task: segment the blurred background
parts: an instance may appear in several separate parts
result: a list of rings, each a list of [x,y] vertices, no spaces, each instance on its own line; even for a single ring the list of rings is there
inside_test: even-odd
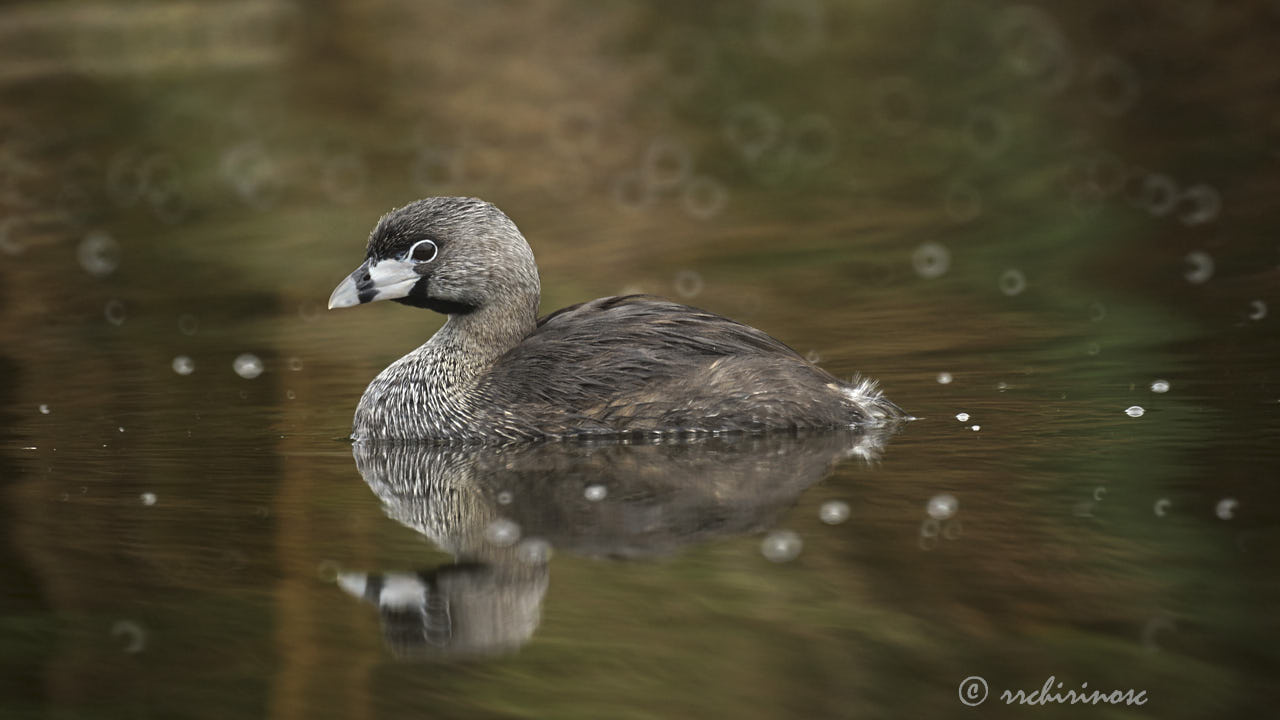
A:
[[[964,712],[956,684],[982,674],[994,690],[982,712],[1056,716],[1104,709],[1004,707],[999,689],[1038,689],[1051,674],[1071,687],[1146,689],[1152,702],[1107,712],[1172,718],[1276,708],[1278,497],[1280,209],[1280,4],[1271,0],[1089,0],[1064,4],[952,0],[763,0],[747,2],[287,0],[0,2],[0,528],[0,713],[7,717],[497,717],[900,716]],[[390,304],[326,313],[327,294],[362,260],[365,237],[383,212],[425,195],[477,195],[502,207],[527,236],[541,266],[544,312],[601,295],[649,291],[722,313],[770,332],[838,375],[867,374],[920,420],[889,441],[878,464],[849,463],[782,503],[776,518],[709,541],[699,535],[661,561],[617,562],[561,551],[537,584],[542,623],[520,647],[483,660],[405,663],[386,647],[377,612],[334,587],[339,569],[419,571],[458,559],[408,522],[389,519],[343,443],[359,393],[379,369],[428,338],[443,318]]]

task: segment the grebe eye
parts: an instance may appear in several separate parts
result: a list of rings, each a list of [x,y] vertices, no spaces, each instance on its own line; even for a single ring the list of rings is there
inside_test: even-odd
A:
[[[408,257],[415,262],[429,262],[435,259],[438,253],[438,246],[431,240],[422,240],[413,245],[408,254]]]

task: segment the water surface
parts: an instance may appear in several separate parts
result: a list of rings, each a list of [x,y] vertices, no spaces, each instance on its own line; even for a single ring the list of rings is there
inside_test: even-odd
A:
[[[1269,3],[1076,3],[1071,8],[997,2],[422,4],[418,3],[15,3],[0,9],[0,527],[4,717],[924,717],[971,713],[961,681],[980,675],[991,692],[979,712],[1012,717],[1267,715],[1277,704],[1276,468],[1280,467],[1277,194],[1276,11]],[[869,375],[919,419],[894,433],[724,439],[696,443],[462,451],[354,448],[345,439],[358,394],[380,369],[427,338],[442,318],[389,303],[325,313],[324,298],[361,259],[363,240],[381,212],[425,194],[477,194],[502,206],[530,239],[542,272],[544,310],[620,291],[659,293],[757,325],[840,376]],[[1051,676],[1066,688],[1145,692],[1146,705],[1009,707],[1000,692],[1040,689]]]

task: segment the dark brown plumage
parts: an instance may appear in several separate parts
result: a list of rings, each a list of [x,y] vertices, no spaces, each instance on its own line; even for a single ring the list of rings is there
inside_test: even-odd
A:
[[[841,426],[883,419],[897,409],[881,399],[877,416],[861,409],[856,398],[841,389],[856,390],[800,356],[788,346],[758,330],[719,315],[652,296],[636,295],[604,298],[565,308],[540,320],[535,331],[501,357],[480,380],[476,391],[492,410],[479,418],[483,423],[506,424],[521,437],[591,433],[644,433],[668,431],[763,431],[771,428],[804,429]],[[857,395],[874,396],[864,387]]]

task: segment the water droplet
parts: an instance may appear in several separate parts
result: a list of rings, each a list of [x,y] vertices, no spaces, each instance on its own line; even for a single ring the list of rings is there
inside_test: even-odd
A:
[[[1154,502],[1153,508],[1154,514],[1158,517],[1165,517],[1172,504],[1171,500],[1165,498],[1161,498]]]
[[[977,424],[976,424],[970,427],[970,431],[976,432],[980,431],[981,426]]]
[[[793,143],[785,143],[766,150],[750,167],[750,174],[753,180],[758,184],[765,187],[780,187],[791,177],[796,166],[795,161],[795,149]]]
[[[926,508],[926,512],[930,518],[941,521],[952,517],[956,512],[958,508],[958,501],[956,497],[950,494],[943,493],[935,496],[928,501]]]
[[[111,631],[112,637],[122,637],[126,640],[123,652],[131,654],[135,654],[143,650],[146,644],[146,631],[139,623],[129,620],[120,620],[113,624]]]
[[[636,212],[644,210],[651,206],[655,197],[654,189],[643,177],[639,170],[628,170],[617,176],[613,184],[612,193],[616,205],[626,211]]]
[[[836,525],[845,522],[850,516],[850,507],[845,501],[833,500],[822,504],[819,511],[819,517],[821,521],[829,525]]]
[[[185,219],[190,202],[187,194],[184,189],[180,170],[174,161],[166,155],[153,155],[142,164],[140,171],[143,177],[145,197],[155,217],[168,224],[176,224]]]
[[[1140,94],[1140,82],[1137,72],[1130,64],[1119,58],[1110,55],[1097,58],[1089,72],[1088,83],[1095,104],[1104,115],[1118,116],[1128,112],[1136,103]]]
[[[256,355],[249,353],[243,353],[235,358],[233,362],[233,368],[237,375],[246,379],[254,379],[261,375],[264,370],[263,362]]]
[[[109,234],[104,231],[98,230],[90,233],[82,240],[77,249],[77,258],[82,268],[91,275],[102,277],[109,275],[117,269],[120,263],[120,248],[118,242]]]
[[[777,114],[762,104],[753,102],[739,105],[729,110],[724,121],[723,130],[726,141],[737,150],[748,162],[753,162],[778,142],[782,129],[782,122]]]
[[[137,151],[132,149],[126,149],[115,154],[108,164],[106,182],[109,197],[120,207],[125,208],[133,206],[142,195],[145,187],[146,179],[142,171]]]
[[[970,418],[969,413],[963,412],[955,414],[955,418],[960,422],[967,422]]]
[[[1089,317],[1092,322],[1099,322],[1105,318],[1108,313],[1104,304],[1098,301],[1090,303],[1088,310],[1089,312]]]
[[[761,544],[761,551],[765,558],[776,563],[788,562],[797,558],[803,547],[803,542],[797,533],[789,530],[776,530],[766,535]]]
[[[196,334],[199,325],[198,320],[193,314],[182,314],[178,320],[178,328],[181,333],[188,336],[192,336]]]
[[[829,164],[835,157],[838,144],[837,130],[826,116],[818,114],[809,114],[798,119],[789,131],[790,141],[797,164],[803,168],[812,169]]]
[[[1022,272],[1016,269],[1008,269],[999,277],[998,286],[1001,292],[1008,296],[1015,296],[1023,292],[1026,287],[1026,279]]]
[[[755,21],[755,33],[757,42],[766,54],[787,62],[796,62],[812,57],[822,46],[825,39],[825,21],[823,4],[817,0],[761,0],[757,6]]]
[[[1100,486],[1094,489],[1093,495],[1093,499],[1098,502],[1101,502],[1108,491],[1106,487]]]
[[[1150,386],[1150,390],[1155,393],[1164,393],[1168,392],[1171,386],[1169,381],[1162,379],[1153,380]]]
[[[509,491],[501,491],[497,494],[496,499],[497,503],[501,505],[509,505],[513,500],[513,494]]]
[[[1187,254],[1183,260],[1192,267],[1183,276],[1193,284],[1202,284],[1206,282],[1213,276],[1215,267],[1213,259],[1208,253],[1201,251],[1194,251]]]
[[[1145,410],[1140,406],[1135,405],[1128,408],[1124,411],[1126,415],[1136,418],[1145,415]]]
[[[291,357],[288,361],[288,365],[290,370],[295,372],[303,370],[303,362],[301,358],[295,357]]]
[[[51,412],[49,405],[45,404],[40,404],[38,407],[38,411],[42,414],[47,415]]]
[[[325,559],[317,563],[316,572],[317,577],[325,582],[338,582],[343,577],[350,576],[354,577],[354,574],[348,573],[343,573],[337,562]],[[364,575],[358,575],[363,581]],[[357,595],[363,595],[363,588],[359,594]]]
[[[185,355],[175,356],[172,362],[172,368],[175,373],[183,376],[193,374],[195,367],[193,359]]]
[[[1140,207],[1145,208],[1152,216],[1161,217],[1169,214],[1174,208],[1178,201],[1178,193],[1176,184],[1169,176],[1157,173],[1149,173],[1142,178],[1136,203]]]
[[[604,485],[598,484],[593,484],[587,486],[584,490],[584,496],[588,501],[595,502],[601,501],[607,497],[608,491]]]
[[[1248,314],[1248,318],[1255,321],[1263,319],[1266,317],[1268,309],[1266,303],[1261,300],[1253,300],[1250,304],[1251,312]]]
[[[722,183],[712,178],[704,176],[699,176],[691,179],[684,187],[681,197],[683,207],[690,216],[703,220],[708,220],[718,215],[726,206],[728,198],[728,192]]]
[[[127,317],[126,308],[123,302],[117,299],[111,299],[106,304],[104,308],[104,316],[109,323],[118,327],[123,325]]]
[[[157,500],[156,494],[149,492],[145,492],[140,495],[140,499],[143,504],[147,506],[151,506],[156,504]]]
[[[1124,190],[1130,174],[1128,167],[1116,156],[1106,151],[1098,151],[1089,158],[1087,170],[1088,184],[1099,191],[1105,197],[1110,197]]]
[[[1087,354],[1092,355],[1097,355],[1101,352],[1101,347],[1099,343],[1095,342],[1091,342],[1086,346],[1086,350]]]
[[[1220,500],[1215,507],[1215,513],[1217,517],[1223,520],[1229,520],[1233,518],[1238,507],[1238,501],[1234,498],[1228,497]]]
[[[1073,212],[1079,217],[1087,219],[1096,216],[1102,209],[1104,202],[1104,196],[1101,190],[1091,183],[1087,183],[1073,188],[1070,194],[1070,202]]]
[[[961,181],[952,183],[947,189],[944,198],[944,208],[949,218],[955,222],[961,224],[971,222],[981,216],[983,207],[981,192],[976,187],[969,183]]]
[[[1006,64],[1014,73],[1035,83],[1035,88],[1046,94],[1056,94],[1066,87],[1074,73],[1074,64],[1069,43],[1055,19],[1043,9],[1027,4],[1008,5],[997,17],[993,27],[993,36]]]
[[[642,162],[642,175],[644,183],[651,189],[662,190],[679,186],[688,178],[692,170],[693,164],[691,153],[685,144],[672,138],[658,137],[649,144]]]
[[[293,400],[297,398],[295,391],[291,389],[286,389],[286,398],[289,400]]]
[[[945,246],[935,242],[925,242],[916,248],[912,255],[912,264],[917,274],[922,278],[931,279],[939,277],[946,273],[950,264],[950,252]]]
[[[900,136],[908,135],[918,129],[924,112],[925,98],[909,78],[898,76],[880,79],[872,89],[873,113],[881,129],[890,134]]]
[[[677,273],[675,280],[675,289],[678,294],[685,298],[693,298],[699,295],[704,289],[704,283],[701,275],[695,271],[691,270],[683,270]]]
[[[976,156],[989,159],[998,156],[1006,150],[1010,142],[1010,123],[1003,113],[989,107],[977,107],[970,109],[964,132],[964,139],[967,146]]]
[[[283,175],[275,161],[257,141],[247,141],[231,148],[222,154],[219,161],[219,168],[222,176],[242,202],[260,210],[270,207],[276,200],[283,185]]]
[[[490,523],[484,530],[484,536],[487,541],[495,546],[506,547],[515,544],[520,538],[520,526],[513,521],[505,519],[497,519]]]
[[[530,565],[545,565],[552,557],[552,545],[547,541],[540,538],[530,538],[520,542],[517,548],[517,557],[523,562]]]
[[[922,538],[935,538],[941,533],[941,524],[938,519],[926,517],[922,522],[919,533]]]
[[[1193,226],[1207,223],[1217,218],[1221,210],[1221,197],[1215,188],[1205,184],[1197,184],[1186,189],[1182,194],[1178,202],[1178,206],[1184,209],[1179,213],[1179,219],[1184,225]]]
[[[949,384],[953,381],[953,377],[951,373],[947,372],[940,372],[936,377],[937,383],[942,384]]]
[[[122,426],[118,426],[118,431],[119,433],[123,433],[125,432],[125,428]]]
[[[573,156],[587,155],[595,151],[599,146],[601,123],[598,111],[590,105],[573,103],[558,108],[550,125],[549,132],[552,143],[562,154]]]

